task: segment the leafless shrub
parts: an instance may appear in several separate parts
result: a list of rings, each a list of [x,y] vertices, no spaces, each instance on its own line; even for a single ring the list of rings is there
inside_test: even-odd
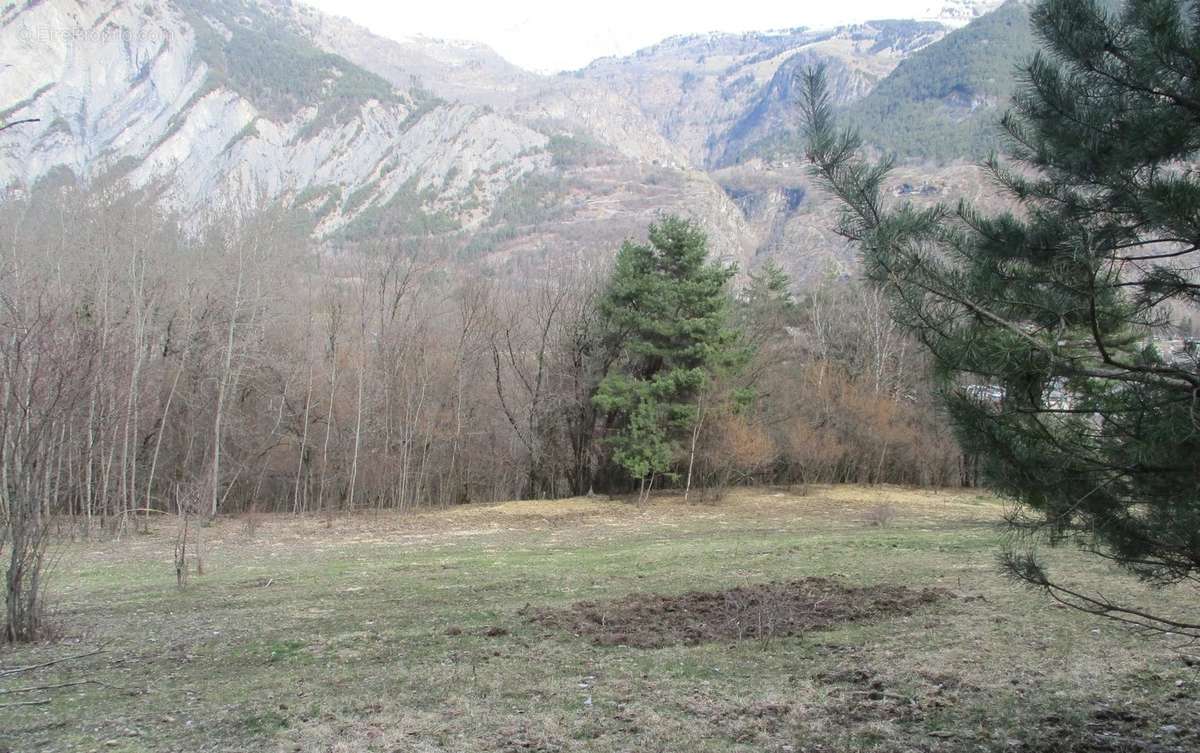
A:
[[[189,534],[194,537],[193,559],[195,563],[197,574],[203,574],[202,528],[203,524],[204,489],[202,483],[195,482],[176,486],[176,505],[179,521],[176,537],[174,562],[178,588],[186,587],[189,566],[187,561]]]
[[[64,439],[66,423],[72,418],[90,373],[94,346],[75,317],[62,303],[65,294],[54,280],[26,279],[25,286],[38,292],[20,300],[0,292],[0,478],[0,550],[8,548],[8,564],[4,573],[6,610],[3,638],[9,641],[29,641],[41,638],[45,568],[53,521],[50,503],[62,493],[62,475],[51,470],[61,469],[66,451]]]
[[[731,486],[764,482],[778,454],[774,441],[761,424],[743,415],[725,410],[708,420],[697,444],[698,465],[702,468],[700,494],[701,501],[712,503],[719,501]]]
[[[183,512],[180,516],[180,525],[175,539],[174,558],[175,571],[177,582],[177,587],[181,589],[185,587],[187,576],[187,544],[189,528],[189,520],[190,516]]]

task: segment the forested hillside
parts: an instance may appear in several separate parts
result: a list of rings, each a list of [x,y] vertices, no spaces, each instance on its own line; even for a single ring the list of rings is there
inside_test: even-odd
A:
[[[1036,47],[1026,5],[1019,0],[1009,0],[1003,6],[906,58],[866,96],[847,107],[847,121],[861,128],[869,142],[884,152],[897,155],[900,159],[939,162],[979,159],[998,148],[998,120],[1015,89],[1019,64],[1031,57]]]

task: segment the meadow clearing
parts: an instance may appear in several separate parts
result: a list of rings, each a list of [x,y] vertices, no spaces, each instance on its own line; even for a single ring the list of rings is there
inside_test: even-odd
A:
[[[0,650],[0,667],[9,669],[91,654],[0,679],[0,751],[278,751],[282,752],[565,751],[1142,751],[1163,753],[1200,749],[1197,660],[1179,640],[1146,635],[1056,605],[1046,596],[1006,580],[997,566],[1004,506],[982,492],[842,486],[735,491],[716,503],[688,504],[671,495],[642,504],[604,498],[514,502],[408,514],[220,519],[205,529],[206,572],[177,589],[173,566],[175,521],[165,516],[151,521],[150,532],[57,546],[50,590],[56,642]],[[1194,591],[1150,591],[1075,551],[1060,548],[1046,558],[1074,583],[1106,594],[1187,608]]]

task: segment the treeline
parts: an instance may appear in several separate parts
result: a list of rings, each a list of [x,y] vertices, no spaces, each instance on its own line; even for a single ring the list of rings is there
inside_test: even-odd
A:
[[[47,515],[70,515],[90,526],[160,510],[208,515],[250,510],[305,513],[374,508],[399,509],[511,498],[628,492],[641,484],[614,457],[615,437],[629,426],[618,405],[596,397],[601,384],[634,363],[627,335],[612,328],[612,263],[567,258],[540,279],[496,280],[455,269],[432,253],[382,244],[337,257],[316,253],[283,216],[267,212],[235,228],[217,225],[186,234],[139,200],[57,192],[6,201],[0,210],[0,430],[4,513],[20,499]],[[737,336],[738,362],[675,394],[689,400],[686,431],[664,434],[650,483],[707,490],[740,483],[853,482],[955,485],[962,479],[961,460],[952,437],[930,403],[918,350],[892,327],[880,296],[849,282],[835,280],[794,300],[780,271],[769,266],[735,294],[723,286],[722,325]]]

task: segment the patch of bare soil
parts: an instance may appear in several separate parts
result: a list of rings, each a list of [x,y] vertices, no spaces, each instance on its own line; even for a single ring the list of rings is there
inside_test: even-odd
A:
[[[1063,721],[1055,715],[1045,716],[1039,726],[1046,732],[1037,743],[1023,746],[1022,753],[1132,753],[1185,753],[1196,750],[1197,737],[1188,726],[1163,722],[1143,715],[1130,709],[1100,705],[1092,711],[1084,729],[1061,729]],[[1069,745],[1060,744],[1056,741],[1069,740]],[[1171,709],[1163,709],[1166,717]]]
[[[691,592],[675,596],[639,593],[608,602],[580,602],[561,610],[525,607],[521,614],[536,623],[592,640],[596,645],[619,645],[640,648],[654,648],[675,644],[693,645],[706,642],[795,636],[840,625],[911,614],[922,607],[953,596],[943,589],[918,589],[889,585],[851,587],[829,578],[811,577],[799,580],[744,586],[716,592]]]

